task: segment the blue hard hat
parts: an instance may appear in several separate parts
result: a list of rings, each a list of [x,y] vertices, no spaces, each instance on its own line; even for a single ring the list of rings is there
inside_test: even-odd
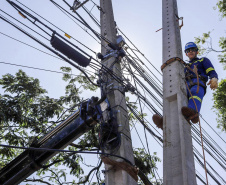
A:
[[[197,48],[198,49],[197,45],[193,42],[188,42],[185,46],[185,51],[188,49],[193,48]]]

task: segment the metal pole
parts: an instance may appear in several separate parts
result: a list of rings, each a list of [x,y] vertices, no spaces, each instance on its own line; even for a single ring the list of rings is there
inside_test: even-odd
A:
[[[187,98],[186,89],[184,81],[184,71],[183,66],[180,62],[176,61],[163,68],[163,137],[164,141],[163,162],[164,169],[163,170],[163,175],[164,185],[192,185],[197,184],[196,181],[193,151],[192,143],[191,130],[190,126],[184,118],[181,112],[181,107],[187,105]],[[178,57],[182,58],[182,51],[180,33],[178,15],[177,4],[177,0],[162,0],[163,10],[162,8],[163,21],[162,19],[163,29],[163,63],[169,59],[173,57]]]
[[[125,96],[123,92],[121,92],[120,88],[121,84],[117,83],[110,75],[106,78],[107,82],[104,88],[104,92],[108,98],[111,108],[112,108],[117,121],[118,127],[118,131],[120,134],[121,139],[121,143],[119,148],[116,153],[118,155],[125,158],[134,164],[134,160],[130,132],[128,118],[128,114],[126,106]],[[108,39],[111,43],[116,44],[116,25],[114,21],[113,11],[112,4],[111,0],[100,0],[101,13],[100,17],[101,25],[101,35]],[[137,183],[128,173],[116,165],[114,166],[105,164],[105,181],[106,185],[136,185]],[[112,67],[112,63],[116,60],[112,57],[101,62],[107,67],[111,67],[112,70],[120,77],[122,76],[121,71],[120,63],[119,59]],[[101,42],[102,45],[101,52],[104,56],[109,48],[107,44],[103,39]],[[111,157],[110,159],[118,162],[122,162],[124,160]]]

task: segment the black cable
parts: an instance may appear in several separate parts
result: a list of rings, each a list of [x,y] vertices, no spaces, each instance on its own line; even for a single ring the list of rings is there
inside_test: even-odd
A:
[[[207,125],[219,136],[219,139],[220,137],[222,141],[226,144],[226,141],[213,129],[209,123],[205,120],[201,114],[200,115],[200,116]]]
[[[50,24],[59,30],[64,33],[66,33],[66,32],[52,23],[40,15],[34,11],[32,10],[28,7],[22,3],[17,0],[16,1],[25,7],[32,12],[37,15]],[[73,39],[83,46],[88,49],[95,54],[97,53],[91,49],[79,41],[73,37],[71,35],[72,40]]]
[[[127,104],[127,106],[130,110],[135,116],[140,123],[147,129],[152,136],[154,136],[154,139],[156,137],[159,141],[163,143],[163,139],[155,134],[145,123],[143,123],[138,114],[134,111],[137,111],[133,109]]]
[[[99,20],[98,22],[97,19],[90,13],[92,12],[89,12],[85,6],[82,6],[82,7],[85,11],[90,17],[99,28],[100,26]]]
[[[48,29],[61,38],[65,41],[73,46],[81,52],[90,58],[92,58],[92,56],[91,56],[83,50],[68,40],[64,38],[64,37],[59,34],[54,30],[45,24],[37,18],[31,14],[15,3],[8,0],[9,4],[10,3],[17,11],[18,9],[24,13],[28,16],[32,18],[32,20],[33,18],[35,22],[34,23],[37,22],[39,23]],[[33,22],[34,21],[32,21],[26,17],[29,21],[33,23]],[[35,26],[40,27],[36,24],[33,25],[37,25]]]
[[[50,36],[51,36],[49,33],[42,28],[36,24],[36,21],[40,22],[39,21],[39,20],[31,14],[26,11],[19,6],[15,3],[9,0],[7,0],[7,1],[11,6],[17,10],[22,17],[27,19],[28,20],[33,24],[40,29],[45,33]],[[33,21],[31,20],[23,14],[24,13],[33,19],[35,20]]]
[[[141,106],[141,102],[139,96],[138,99],[141,113],[141,120],[144,124],[143,110]],[[147,140],[147,136],[145,131],[145,127],[144,126],[144,130],[146,142],[149,156],[150,156],[152,162],[152,159],[149,148]],[[157,183],[157,180],[154,169],[153,170],[153,174],[156,181]],[[137,90],[137,85],[135,81],[134,79],[135,87]],[[160,178],[157,172],[156,172],[159,178],[160,180]],[[129,66],[130,70],[131,70],[130,64]],[[133,78],[136,78],[134,76],[133,74]],[[136,127],[135,128],[136,130]]]
[[[226,167],[226,163],[224,162],[226,162],[226,158],[223,158],[225,157],[221,155],[220,152],[218,152],[214,146],[207,140],[205,136],[203,136],[203,141],[205,142],[206,146],[208,146],[213,152],[224,164]],[[201,137],[201,135],[199,133],[198,129],[195,130],[193,126],[192,128],[199,137]],[[226,171],[226,168],[225,169]]]
[[[213,172],[226,184],[226,182],[215,170],[207,161],[206,162]],[[200,158],[201,157],[203,160],[204,158],[203,157],[195,147],[193,147],[194,151],[194,153],[198,154]]]
[[[209,150],[204,146],[205,151],[219,164],[224,170],[226,169],[225,165],[222,164]],[[192,138],[201,146],[201,144],[197,137],[195,135],[194,137],[194,133]]]
[[[132,51],[135,55],[137,58],[133,57],[127,50],[126,48],[126,52],[128,56],[129,57],[130,57],[137,62],[134,62],[136,63],[136,65],[140,67],[141,70],[142,68],[142,71],[145,71],[141,65],[141,64],[144,65],[149,72],[149,73],[145,72],[148,76],[149,74],[150,72],[158,82],[158,83],[154,80],[152,80],[156,82],[154,83],[158,84],[159,82],[162,86],[162,83],[159,78],[158,79],[154,73],[153,73],[149,67],[145,65],[139,57],[135,54],[132,49],[128,46]],[[138,62],[136,61],[140,61]]]
[[[45,151],[54,152],[58,152],[71,153],[78,154],[76,153],[87,154],[97,154],[105,156],[111,156],[116,157],[122,159],[126,162],[133,166],[135,165],[127,159],[118,155],[107,153],[101,152],[97,152],[81,151],[75,151],[59,149],[55,149],[43,148],[27,147],[12,146],[10,145],[0,144],[1,147],[11,148],[20,149],[35,151],[42,151],[47,152]]]
[[[0,11],[1,11],[7,15],[21,24],[34,32],[40,36],[44,38],[49,41],[50,41],[50,40],[39,33],[33,29],[23,23],[17,19],[10,15],[4,11],[0,9]]]
[[[208,169],[207,170],[206,168],[207,172],[218,185],[222,185],[221,184],[214,176]],[[201,161],[197,156],[195,153],[194,154],[200,165],[204,168],[204,165]]]
[[[48,53],[37,48],[26,43],[12,37],[1,32],[0,33],[1,34],[7,37],[19,42],[30,47],[39,51],[53,57],[59,59],[60,60],[64,60]]]
[[[156,69],[155,67],[144,55],[144,54],[139,51],[139,50],[132,42],[119,28],[117,25],[117,28],[119,31],[120,32],[124,35],[131,44],[136,48],[139,53],[141,53],[141,56],[142,54],[144,58],[153,66],[160,75],[161,75],[163,74],[159,71],[158,71],[157,67]]]
[[[85,26],[90,29],[97,38],[101,40],[100,37],[100,35],[90,27],[88,23],[75,11],[73,12],[81,19],[79,20],[79,19],[76,18],[77,21],[78,19],[79,21],[80,22]],[[64,11],[68,14],[72,16],[74,19],[75,17],[76,16],[74,16],[70,13],[57,3],[55,1],[51,0],[50,1],[59,8]],[[68,5],[71,10],[73,8],[64,0],[63,1],[64,3]],[[81,22],[80,20],[82,20]]]
[[[0,15],[0,18],[5,21],[12,25],[12,26],[16,28],[26,35],[34,40],[46,48],[51,51],[58,56],[68,63],[82,72],[92,84],[99,87],[99,85],[94,83],[89,77],[84,70],[83,70],[78,66],[76,65],[72,62],[57,52],[43,43],[39,40],[22,29],[13,23],[6,19]]]
[[[134,78],[134,81],[138,82],[139,85],[146,90],[146,93],[147,91],[149,95],[150,93],[151,99],[152,97],[154,101],[155,100],[158,104],[159,105],[156,104],[161,110],[163,106],[162,102],[160,102],[160,101],[150,90],[150,89],[145,86],[136,76],[132,71],[132,70],[127,68],[127,69],[132,77]]]

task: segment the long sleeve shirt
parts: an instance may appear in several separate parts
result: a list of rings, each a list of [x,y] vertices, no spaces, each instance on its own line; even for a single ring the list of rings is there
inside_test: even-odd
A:
[[[198,74],[202,77],[203,80],[207,82],[209,77],[209,79],[215,78],[214,77],[218,79],[218,75],[215,70],[214,67],[209,59],[205,57],[204,57],[200,59],[199,58],[195,58],[190,61],[188,65],[189,65],[191,69],[194,69],[195,64],[198,70]],[[195,75],[195,73],[186,68],[185,69],[185,76],[190,75],[196,76]],[[194,79],[193,77],[194,81],[196,81],[195,78]]]

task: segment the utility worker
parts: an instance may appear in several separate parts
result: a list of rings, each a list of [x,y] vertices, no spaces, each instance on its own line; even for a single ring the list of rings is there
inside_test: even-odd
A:
[[[185,46],[185,53],[189,60],[188,66],[184,68],[186,82],[188,86],[187,90],[188,102],[188,106],[181,109],[182,113],[187,120],[191,120],[193,123],[197,123],[199,120],[199,113],[201,108],[201,104],[204,96],[206,92],[206,83],[208,80],[208,76],[210,80],[208,84],[212,90],[215,90],[218,86],[218,76],[211,62],[208,58],[203,57],[202,59],[197,58],[198,50],[198,49],[197,45],[193,42],[188,42]],[[154,123],[160,128],[162,129],[163,127],[163,118],[160,116],[155,114],[152,118]]]

